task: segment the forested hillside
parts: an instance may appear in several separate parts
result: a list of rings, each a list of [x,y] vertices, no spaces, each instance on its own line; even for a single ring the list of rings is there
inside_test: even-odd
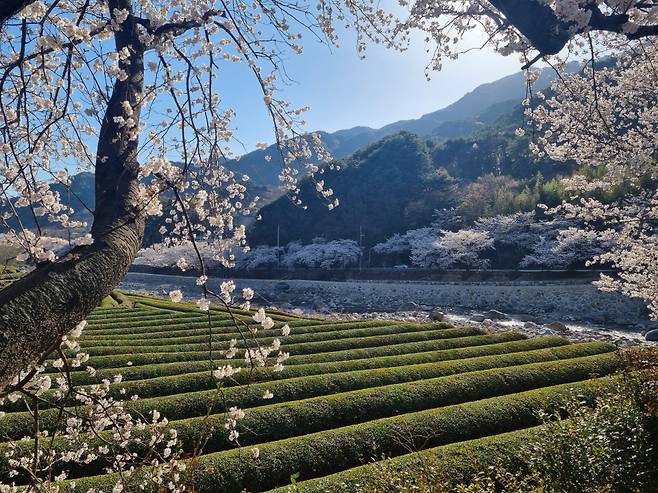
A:
[[[554,203],[561,200],[562,191],[553,177],[573,171],[570,165],[535,158],[528,148],[528,138],[514,135],[515,125],[502,123],[470,137],[445,141],[421,137],[405,132],[388,137],[341,161],[341,170],[326,170],[323,176],[325,187],[331,187],[341,206],[331,210],[317,197],[314,184],[308,180],[302,183],[301,197],[305,207],[296,206],[285,196],[260,209],[262,219],[254,224],[249,235],[251,245],[276,244],[278,231],[280,244],[298,240],[307,242],[320,235],[327,239],[352,238],[367,247],[382,241],[392,234],[428,225],[437,209],[454,208],[467,220],[474,220],[480,217],[531,210],[540,202]],[[516,120],[511,114],[509,122]]]
[[[321,234],[328,238],[353,238],[368,246],[384,240],[388,235],[428,224],[435,209],[462,206],[464,215],[478,217],[491,211],[506,212],[530,209],[543,189],[543,180],[565,171],[548,162],[539,162],[529,155],[526,139],[516,137],[513,132],[522,122],[521,102],[526,90],[525,76],[519,72],[476,88],[449,106],[427,114],[417,119],[394,122],[379,129],[356,127],[331,133],[320,132],[323,143],[341,163],[344,171],[326,171],[323,177],[328,187],[332,187],[342,206],[330,212],[317,197],[313,183],[303,183],[301,195],[307,210],[294,206],[284,196],[261,209],[262,221],[254,225],[247,221],[252,228],[251,244],[276,244],[277,226],[283,243],[296,240],[308,241]],[[259,196],[264,204],[280,196],[277,184],[280,171],[280,154],[271,147],[250,153],[227,165],[236,172],[250,176],[247,184],[249,198]],[[72,219],[91,223],[94,206],[93,174],[85,172],[72,176],[70,189],[58,182],[49,186],[75,211],[69,214]],[[164,216],[150,218],[147,225],[145,245],[161,241],[160,229],[171,207],[171,197],[165,192],[163,198]],[[31,229],[36,224],[31,210],[23,208],[10,226],[17,221]],[[546,88],[553,77],[552,71],[543,70],[535,88]]]
[[[406,131],[422,136],[449,139],[469,136],[487,127],[500,117],[518,109],[520,101],[527,95],[527,84],[525,75],[520,72],[479,86],[449,106],[426,114],[416,119],[403,120],[391,123],[379,129],[362,126],[337,131],[332,133],[318,132],[325,146],[335,159],[347,157],[354,152],[397,132]],[[230,161],[226,164],[237,172],[248,174],[258,184],[268,186],[276,186],[281,166],[281,159],[277,148],[273,145],[265,149],[252,152],[245,155],[238,161]],[[534,86],[535,90],[547,89],[556,74],[550,69],[543,69]],[[573,63],[568,65],[567,71],[575,71],[579,64]],[[272,160],[266,161],[265,156],[269,156]]]

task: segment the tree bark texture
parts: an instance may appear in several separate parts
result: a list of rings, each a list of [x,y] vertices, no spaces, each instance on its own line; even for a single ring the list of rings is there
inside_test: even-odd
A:
[[[127,46],[131,55],[119,65],[129,76],[124,80],[116,80],[99,133],[95,177],[96,206],[92,228],[93,244],[75,248],[59,260],[38,265],[36,269],[0,292],[0,391],[6,389],[14,378],[31,364],[43,358],[60,344],[62,337],[84,319],[112,291],[125,275],[142,243],[145,224],[143,205],[139,203],[139,164],[137,160],[138,140],[130,138],[130,129],[118,125],[113,119],[118,116],[125,116],[122,102],[129,101],[133,110],[133,118],[139,123],[140,101],[143,90],[144,50],[138,40],[132,13],[115,34],[116,50],[120,51]],[[132,11],[130,0],[109,0],[110,13],[116,8]]]

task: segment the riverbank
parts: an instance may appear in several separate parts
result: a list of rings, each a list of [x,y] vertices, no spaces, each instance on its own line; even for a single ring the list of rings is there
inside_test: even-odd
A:
[[[327,318],[394,318],[402,320],[426,320],[432,310],[438,309],[445,313],[448,321],[454,324],[480,324],[491,331],[515,329],[533,335],[560,333],[573,340],[596,339],[615,341],[623,345],[640,343],[643,339],[642,332],[655,326],[647,317],[642,303],[617,294],[600,292],[592,284],[556,282],[534,282],[458,283],[383,281],[334,281],[235,279],[238,290],[248,286],[256,291],[255,302],[263,306],[274,306],[286,310],[294,310]],[[198,297],[199,290],[194,277],[130,272],[119,288],[129,291],[163,295],[174,289],[181,289],[188,298]],[[490,310],[505,312],[505,319],[487,320],[486,312]],[[566,329],[558,330],[543,326],[552,322],[560,322]],[[217,285],[223,278],[210,278],[210,285]]]

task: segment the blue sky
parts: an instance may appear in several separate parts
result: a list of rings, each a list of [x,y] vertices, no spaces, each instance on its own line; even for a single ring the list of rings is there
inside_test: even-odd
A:
[[[360,125],[378,127],[398,120],[415,118],[448,105],[479,85],[519,71],[520,65],[517,56],[504,57],[490,50],[474,51],[455,61],[445,61],[442,72],[434,72],[430,82],[425,79],[424,69],[429,59],[422,42],[415,42],[408,51],[400,53],[378,46],[369,47],[366,60],[359,60],[352,38],[346,36],[340,49],[331,49],[307,37],[304,55],[290,55],[285,62],[286,71],[294,81],[285,87],[282,94],[297,106],[310,105],[310,112],[306,114],[307,130],[320,130],[333,131]],[[252,77],[239,65],[227,67],[223,93],[225,102],[239,112],[234,122],[237,127],[236,135],[242,139],[245,149],[235,148],[236,152],[252,151],[256,141],[272,142],[271,127]]]

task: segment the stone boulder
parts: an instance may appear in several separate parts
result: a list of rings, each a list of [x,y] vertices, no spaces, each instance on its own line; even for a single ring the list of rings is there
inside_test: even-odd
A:
[[[470,319],[471,321],[476,322],[485,322],[483,321],[487,318],[483,315],[479,314],[475,314],[470,317]]]
[[[563,323],[555,321],[544,325],[545,327],[553,330],[559,332],[564,333],[569,332],[569,330],[567,326]]]
[[[649,331],[645,334],[645,339],[648,341],[658,342],[658,329],[654,329]]]
[[[508,316],[504,313],[497,310],[489,310],[483,314],[484,317],[489,319],[492,320],[507,320]]]
[[[282,281],[275,283],[275,289],[281,291],[289,291],[291,287],[289,283]]]
[[[446,314],[438,309],[435,309],[430,312],[429,316],[430,320],[438,322],[443,321],[445,320]]]

